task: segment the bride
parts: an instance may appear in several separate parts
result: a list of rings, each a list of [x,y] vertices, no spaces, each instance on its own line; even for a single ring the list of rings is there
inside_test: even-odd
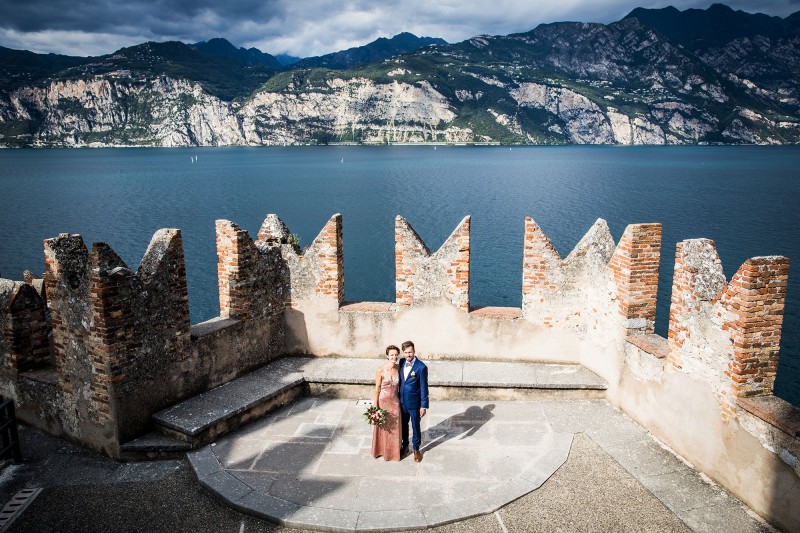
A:
[[[372,451],[372,456],[376,458],[381,456],[388,461],[400,461],[401,437],[399,391],[399,365],[400,351],[397,346],[391,345],[385,349],[387,362],[377,369],[375,376],[375,388],[373,404],[387,411],[387,418],[386,423],[379,427],[375,426],[373,430]]]

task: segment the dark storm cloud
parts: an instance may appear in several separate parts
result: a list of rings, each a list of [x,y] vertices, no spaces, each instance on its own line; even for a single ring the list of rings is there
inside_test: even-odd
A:
[[[123,2],[104,0],[30,0],[23,2],[16,0],[0,0],[0,10],[4,15],[0,25],[25,32],[49,30],[62,30],[106,33],[131,28],[137,28],[156,33],[162,28],[185,28],[187,24],[212,13],[218,21],[246,19],[258,19],[267,20],[280,14],[283,8],[279,2],[259,0],[239,0],[223,2],[208,0],[165,0],[161,1],[135,0]]]
[[[680,9],[709,7],[710,1],[682,0],[670,1],[638,0],[539,0],[535,2],[518,0],[494,0],[490,3],[476,0],[387,0],[380,2],[369,0],[136,0],[129,1],[88,0],[0,0],[0,46],[38,51],[90,55],[109,53],[119,48],[149,40],[194,42],[222,36],[238,46],[255,46],[269,53],[287,52],[303,56],[322,54],[365,43],[379,37],[407,31],[420,35],[439,37],[454,42],[479,34],[504,34],[529,30],[541,23],[566,20],[608,23],[617,20],[637,6],[656,8],[672,5]],[[735,9],[785,16],[800,8],[800,0],[731,0],[727,3]]]

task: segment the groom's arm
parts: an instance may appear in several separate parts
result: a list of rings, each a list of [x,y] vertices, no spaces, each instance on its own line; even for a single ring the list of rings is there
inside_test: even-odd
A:
[[[420,407],[427,410],[429,407],[428,380],[428,369],[426,365],[420,373],[420,396],[421,402]]]

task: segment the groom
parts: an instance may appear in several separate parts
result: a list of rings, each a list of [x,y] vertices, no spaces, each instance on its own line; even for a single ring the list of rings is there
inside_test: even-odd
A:
[[[413,342],[405,341],[401,347],[405,360],[401,360],[399,375],[400,383],[400,399],[402,419],[402,441],[401,458],[407,452],[409,440],[409,421],[411,422],[413,434],[412,445],[415,462],[420,462],[423,458],[419,450],[421,443],[420,418],[424,417],[429,406],[428,389],[428,368],[415,357],[415,350]]]

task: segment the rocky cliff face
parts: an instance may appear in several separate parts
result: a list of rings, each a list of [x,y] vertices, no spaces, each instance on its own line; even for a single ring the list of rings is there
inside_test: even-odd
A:
[[[612,25],[565,23],[543,25],[528,33],[496,37],[480,36],[458,44],[434,47],[346,72],[317,69],[278,73],[250,95],[227,100],[233,73],[211,90],[203,78],[183,79],[177,76],[150,72],[140,67],[109,70],[120,54],[96,62],[45,81],[0,92],[0,146],[101,146],[134,145],[167,146],[261,145],[342,142],[471,142],[645,144],[730,143],[780,144],[800,142],[800,30],[795,34],[788,17],[780,34],[761,35],[739,34],[722,45],[719,37],[707,47],[694,35],[689,46],[630,16]]]
[[[517,113],[507,113],[483,98],[482,92],[459,91],[454,103],[425,80],[416,84],[395,82],[380,83],[364,78],[331,78],[324,87],[300,92],[259,92],[243,103],[229,103],[206,93],[198,83],[162,77],[137,83],[115,79],[56,81],[45,87],[26,87],[16,90],[0,103],[0,144],[7,146],[164,146],[274,145],[339,141],[371,143],[448,142],[458,143],[504,141],[536,143],[543,133],[553,139],[576,144],[681,144],[701,142],[711,133],[721,132],[723,143],[779,144],[800,137],[800,129],[795,121],[776,122],[748,108],[735,108],[733,118],[721,128],[721,118],[692,104],[670,101],[654,103],[638,113],[627,113],[614,105],[614,101],[597,102],[573,89],[528,81],[504,89],[510,101],[517,105]],[[485,111],[502,130],[503,136],[459,122],[459,104],[466,102],[486,104]],[[543,112],[541,124],[521,124],[517,115],[530,109]]]
[[[310,139],[322,140],[337,139],[371,143],[392,142],[422,142],[429,141],[465,142],[474,140],[473,132],[451,125],[456,115],[446,98],[425,81],[415,84],[395,82],[380,84],[365,78],[332,78],[322,86],[296,93],[276,92],[260,92],[253,96],[238,112],[243,124],[243,133],[248,144],[266,144],[306,142]]]
[[[242,105],[223,101],[206,93],[198,83],[162,77],[139,83],[109,79],[58,81],[42,88],[26,87],[16,90],[0,103],[0,127],[10,128],[36,124],[29,132],[4,135],[0,140],[4,145],[55,146],[199,146],[291,144],[328,141],[335,138],[364,142],[468,142],[476,139],[473,131],[451,125],[456,115],[445,98],[425,82],[415,85],[404,83],[375,84],[372,80],[335,78],[319,90],[300,93],[259,92]]]
[[[240,144],[242,137],[240,124],[230,105],[206,93],[198,84],[164,77],[139,82],[123,81],[113,77],[89,80],[55,81],[45,87],[24,87],[13,92],[0,103],[0,127],[22,129],[27,126],[28,131],[5,135],[0,141],[7,145],[22,144],[34,146],[114,146],[143,145],[166,146],[219,145]]]

